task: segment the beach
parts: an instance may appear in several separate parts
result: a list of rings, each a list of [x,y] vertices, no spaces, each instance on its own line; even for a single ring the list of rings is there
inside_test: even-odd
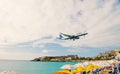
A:
[[[5,74],[5,71],[7,73],[7,72],[11,72],[12,71],[12,74],[14,74],[15,73],[16,74],[52,74],[59,71],[64,70],[60,68],[62,67],[61,66],[68,64],[73,65],[74,65],[78,64],[78,67],[80,63],[81,64],[85,63],[86,62],[86,63],[99,62],[105,62],[108,60],[93,61],[89,61],[79,62],[41,62],[27,61],[23,61],[9,60],[0,60],[0,73]],[[13,73],[13,70],[15,72]],[[7,74],[11,74],[9,73]]]
[[[101,61],[102,60],[98,61],[87,61],[82,63],[78,63],[74,65],[67,64],[62,66],[61,68],[62,70],[52,73],[55,74],[120,74],[120,62],[116,60],[107,60]]]

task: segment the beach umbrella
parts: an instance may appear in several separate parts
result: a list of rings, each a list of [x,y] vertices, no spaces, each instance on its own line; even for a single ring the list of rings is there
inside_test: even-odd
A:
[[[0,73],[1,74],[19,74],[19,72],[15,71],[4,71]]]
[[[55,72],[52,74],[73,74],[68,70],[60,70],[62,71]]]
[[[85,71],[85,69],[81,66],[80,66],[71,72],[73,73],[71,74],[79,74]]]
[[[116,57],[115,55],[115,59],[119,61],[120,61],[120,55],[119,53]]]
[[[103,67],[103,62],[99,62],[94,65],[96,65],[102,67]]]
[[[74,65],[76,68],[80,66],[84,67],[83,63],[78,63]]]
[[[114,64],[114,60],[109,60],[108,62],[112,64],[113,62]]]
[[[86,71],[94,70],[102,67],[92,64],[88,65],[85,69],[86,69]]]
[[[62,69],[66,69],[70,70],[73,69],[73,66],[69,64],[65,64],[67,65],[64,65],[60,68]]]
[[[87,62],[84,62],[83,64],[85,67],[89,65],[91,63]]]
[[[86,71],[84,70],[86,69],[81,66],[80,65],[77,69],[77,71],[82,72]]]

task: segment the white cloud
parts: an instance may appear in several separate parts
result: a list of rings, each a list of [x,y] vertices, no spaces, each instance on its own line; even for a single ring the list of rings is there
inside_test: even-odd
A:
[[[42,44],[43,45],[39,45],[40,48],[44,48],[46,46]]]
[[[50,51],[46,50],[42,50],[42,53],[48,53]]]
[[[78,0],[76,0],[76,3],[73,2],[73,0],[64,0],[66,1],[60,0],[61,1],[55,0],[25,0],[27,1],[21,0],[14,0],[10,1],[6,0],[0,0],[0,47],[3,48],[8,46],[9,45],[15,45],[13,44],[28,42],[34,40],[39,39],[41,40],[36,41],[32,43],[32,47],[40,47],[44,48],[44,44],[47,43],[55,43],[60,44],[63,46],[70,47],[87,46],[96,47],[115,46],[119,46],[120,42],[120,34],[119,36],[120,30],[120,20],[119,22],[120,17],[119,12],[120,14],[120,5],[115,5],[117,1],[118,0],[106,0],[100,3],[101,0],[85,0],[81,2]],[[75,41],[65,41],[55,40],[59,33],[60,32],[61,32],[69,34],[75,34],[80,32],[84,32],[84,31],[88,32],[88,36],[87,36]],[[47,39],[41,39],[42,38],[47,36],[51,36],[53,38]],[[78,13],[79,11],[82,15],[77,15]]]
[[[54,0],[56,1],[50,1],[46,0],[42,1],[43,0],[38,0],[34,1],[34,0],[25,1],[21,0],[22,1],[15,0],[7,2],[7,0],[5,0],[0,2],[1,11],[1,15],[0,20],[1,18],[0,25],[0,43],[3,44],[13,44],[21,42],[26,42],[32,40],[34,40],[38,38],[42,38],[42,37],[51,35],[52,36],[55,38],[59,33],[60,32],[71,34],[75,34],[79,32],[82,32],[86,30],[89,33],[87,38],[79,40],[74,42],[70,42],[66,41],[63,43],[61,44],[68,44],[69,46],[74,43],[77,45],[95,45],[99,46],[99,40],[103,41],[110,38],[108,37],[112,35],[113,34],[109,34],[108,36],[104,37],[104,34],[108,32],[108,33],[110,32],[105,30],[109,29],[118,24],[119,24],[119,19],[120,17],[118,13],[120,12],[120,10],[117,10],[113,12],[111,12],[116,1],[111,0],[104,3],[102,8],[97,8],[97,6],[98,0],[91,0],[93,1],[86,0],[83,2],[76,2],[76,4],[73,3],[72,0],[60,1]],[[75,13],[76,15],[78,11],[82,11],[82,15],[80,16],[76,16]],[[71,16],[75,17],[72,19],[70,19],[70,15]],[[77,21],[70,22],[70,20],[76,20]],[[53,40],[51,40],[51,42],[56,42]],[[103,43],[101,43],[101,45],[106,45]],[[45,42],[50,42],[46,40]],[[102,37],[103,39],[100,38]]]
[[[0,50],[0,56],[1,54],[0,59],[6,59],[19,60],[30,60],[35,58],[39,56],[43,56],[42,55],[30,53],[28,52],[11,52]],[[24,57],[24,58],[23,59],[23,57]]]
[[[76,53],[85,53],[89,52],[89,50],[80,48],[75,49],[77,48],[73,49],[75,48],[71,49],[66,50],[69,52]]]

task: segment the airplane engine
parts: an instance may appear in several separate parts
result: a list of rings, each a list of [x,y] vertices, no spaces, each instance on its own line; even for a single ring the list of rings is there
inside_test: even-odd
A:
[[[77,39],[79,39],[79,36],[74,37]]]

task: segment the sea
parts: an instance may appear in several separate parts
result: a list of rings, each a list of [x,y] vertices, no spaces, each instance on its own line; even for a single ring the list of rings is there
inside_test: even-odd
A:
[[[22,61],[18,60],[20,61],[16,60],[0,60],[0,72],[5,71],[12,71],[10,70],[15,71],[16,71],[20,73],[21,74],[52,74],[57,71],[60,71],[61,70],[60,67],[66,64],[70,64],[73,65],[77,63],[78,62],[43,62],[37,61],[39,62],[33,61]]]

